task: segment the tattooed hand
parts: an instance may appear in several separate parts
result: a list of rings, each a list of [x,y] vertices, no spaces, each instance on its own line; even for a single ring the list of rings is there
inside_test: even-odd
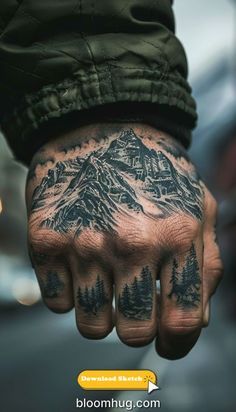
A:
[[[44,300],[48,307],[57,312],[65,312],[75,306],[78,329],[86,337],[98,339],[110,334],[114,323],[120,339],[127,344],[135,346],[147,344],[155,337],[157,350],[160,355],[173,359],[186,355],[198,338],[202,327],[208,323],[209,313],[209,299],[214,292],[222,274],[222,267],[214,231],[216,215],[216,203],[198,176],[184,149],[173,138],[148,126],[138,124],[106,125],[101,124],[78,129],[47,144],[35,155],[29,173],[26,193],[29,217],[29,236],[30,252]],[[112,307],[113,289],[116,301],[114,317]],[[156,290],[156,280],[160,280],[160,291]]]

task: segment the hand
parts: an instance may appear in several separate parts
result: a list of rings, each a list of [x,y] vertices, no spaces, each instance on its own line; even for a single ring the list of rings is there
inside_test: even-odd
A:
[[[114,323],[120,339],[128,345],[138,346],[150,343],[157,335],[156,346],[159,355],[172,359],[185,356],[195,343],[203,326],[208,323],[209,301],[222,275],[222,266],[215,238],[216,203],[196,172],[185,151],[173,138],[148,126],[137,124],[113,125],[101,125],[85,127],[61,137],[46,145],[35,155],[29,171],[26,194],[29,218],[29,236],[30,252],[45,303],[51,309],[57,312],[65,312],[75,306],[78,329],[85,337],[99,339],[110,333]],[[115,316],[112,312],[113,285],[116,299]],[[156,279],[160,279],[160,292],[156,291]]]

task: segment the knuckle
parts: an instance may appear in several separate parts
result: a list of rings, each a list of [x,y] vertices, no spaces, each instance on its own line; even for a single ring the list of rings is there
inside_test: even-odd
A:
[[[112,243],[113,247],[114,254],[117,256],[127,257],[137,255],[140,251],[143,255],[143,253],[148,251],[155,247],[152,243],[152,236],[147,234],[143,236],[140,232],[136,232],[132,231],[127,231],[114,238]]]
[[[80,236],[79,238],[73,238],[72,241],[72,245],[83,258],[91,258],[92,256],[96,256],[99,254],[101,254],[104,248],[104,235],[100,233],[95,233],[91,234],[86,231],[84,231]]]
[[[217,283],[218,283],[222,280],[224,272],[223,265],[218,264],[216,267],[216,265],[212,267],[207,266],[206,269],[207,276],[211,278]]]
[[[204,264],[204,271],[207,275],[207,276],[212,278],[216,280],[216,281],[220,281],[223,277],[224,272],[224,268],[223,263],[220,257],[221,256],[217,254],[210,257],[207,260]]]
[[[167,335],[176,335],[181,336],[188,335],[200,329],[202,325],[202,320],[200,316],[198,317],[187,317],[189,318],[182,317],[176,318],[176,316],[172,316],[165,322],[162,324],[164,330]]]
[[[111,332],[112,328],[110,324],[106,323],[102,323],[97,325],[95,324],[85,322],[81,322],[77,321],[77,327],[81,335],[85,337],[85,338],[96,339],[101,339],[105,337]]]
[[[30,244],[33,251],[37,251],[39,253],[47,253],[55,251],[59,251],[63,250],[65,246],[65,242],[63,238],[59,235],[55,233],[47,232],[36,230],[31,230],[28,237],[29,239],[29,244]]]
[[[139,327],[133,328],[128,327],[130,326],[124,327],[123,326],[121,330],[117,329],[118,336],[119,336],[122,342],[129,346],[143,346],[148,344],[154,339],[155,335],[155,329],[152,324],[148,326]]]
[[[188,251],[191,246],[193,241],[194,241],[200,236],[201,232],[202,229],[200,224],[196,221],[190,221],[192,222],[184,223],[180,226],[174,229],[173,229],[171,234],[174,244],[175,247],[179,253],[184,253]]]
[[[71,302],[63,301],[57,301],[55,300],[52,302],[48,300],[45,300],[45,303],[49,310],[50,310],[55,313],[60,314],[69,312],[73,308],[73,304]]]

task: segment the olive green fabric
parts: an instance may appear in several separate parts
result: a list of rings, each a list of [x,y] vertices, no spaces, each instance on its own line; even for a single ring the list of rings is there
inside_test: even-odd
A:
[[[175,126],[179,137],[186,145],[196,121],[196,109],[187,80],[187,64],[185,54],[182,46],[174,34],[174,18],[170,0],[0,0],[0,125],[17,158],[28,163],[35,150],[51,135],[47,133],[47,125],[54,124],[57,118],[65,123],[71,122],[69,115],[75,114],[82,120],[84,112],[93,122],[93,115],[99,107],[101,118],[108,115],[111,107],[119,106],[119,118],[122,118],[122,103],[126,101],[125,118],[128,102],[133,116],[139,102],[141,109],[136,118],[152,117],[154,124],[160,116],[162,128],[167,129],[172,122]],[[146,103],[147,109],[141,106]]]

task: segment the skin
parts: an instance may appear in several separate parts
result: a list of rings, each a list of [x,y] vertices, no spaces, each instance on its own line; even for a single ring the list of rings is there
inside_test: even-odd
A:
[[[89,338],[99,339],[108,335],[115,326],[121,341],[132,346],[146,345],[156,337],[156,350],[162,356],[173,360],[185,356],[196,342],[202,329],[209,322],[209,302],[222,276],[222,266],[218,246],[215,238],[216,202],[201,180],[183,147],[172,137],[145,124],[97,124],[77,129],[46,144],[33,158],[28,177],[26,191],[29,225],[29,241],[30,255],[41,287],[43,299],[49,308],[57,312],[65,312],[75,307],[77,326],[82,335]],[[156,290],[156,279],[160,279],[160,294]],[[113,292],[116,300],[115,313],[112,307]]]

